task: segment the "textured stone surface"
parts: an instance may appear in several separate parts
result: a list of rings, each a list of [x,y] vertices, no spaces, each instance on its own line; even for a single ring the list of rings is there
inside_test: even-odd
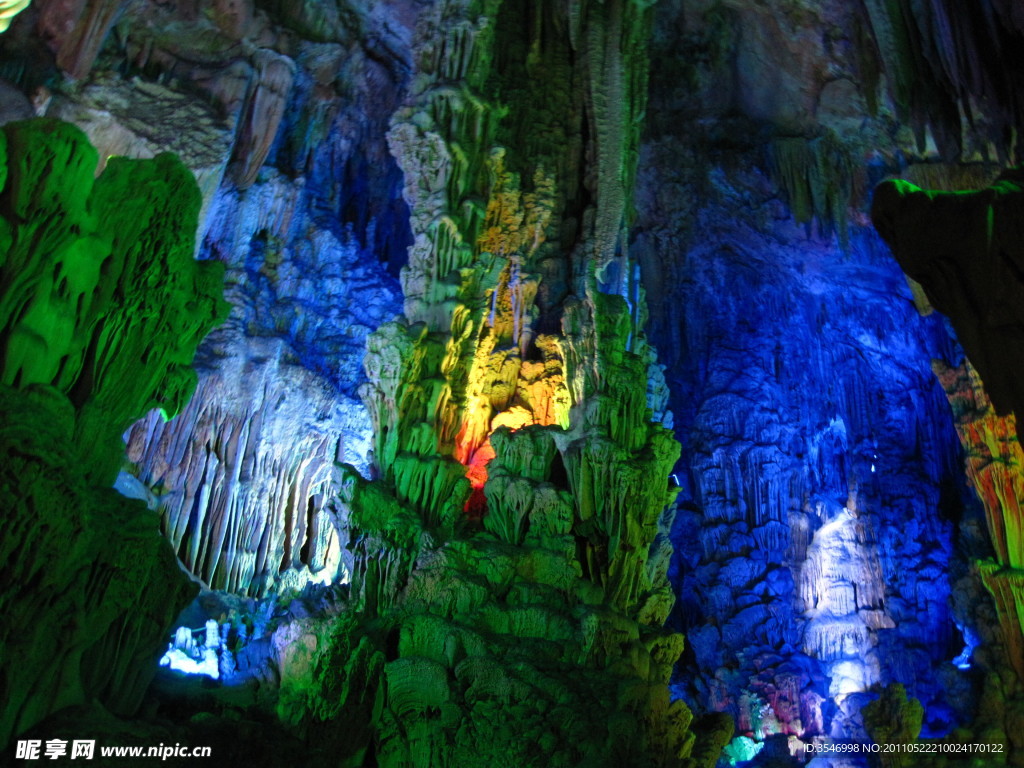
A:
[[[714,762],[735,721],[741,734],[725,755],[783,765],[801,741],[836,736],[914,739],[916,697],[926,738],[967,723],[949,739],[1014,743],[1019,708],[1003,642],[1014,652],[1015,572],[971,568],[988,550],[985,518],[964,499],[955,434],[929,358],[960,359],[925,296],[928,280],[906,284],[866,225],[866,191],[892,172],[926,188],[987,185],[1019,129],[1020,15],[1009,2],[860,2],[663,0],[656,5],[654,88],[645,108],[644,2],[394,1],[374,3],[38,0],[5,34],[0,69],[27,94],[14,104],[77,120],[107,155],[179,151],[203,187],[200,257],[226,263],[232,318],[201,350],[199,396],[176,422],[152,414],[131,431],[129,488],[163,512],[164,530],[203,583],[263,597],[260,631],[237,656],[246,680],[271,688],[284,676],[276,713],[305,740],[311,763],[507,762],[560,763]],[[314,589],[278,613],[275,594],[334,577],[340,560],[354,581],[346,620],[311,620]],[[985,427],[965,441],[990,513],[1014,488],[985,457],[1005,454],[1011,432]],[[966,309],[1013,330],[1010,259]],[[659,626],[673,603],[666,567],[681,600],[671,626],[688,634],[674,688],[703,718],[668,698],[664,683],[680,642]],[[685,449],[674,478],[684,489],[670,553],[665,478],[676,455],[665,430],[674,424]],[[955,212],[912,244],[936,251],[973,245]],[[995,221],[997,252],[1017,247],[1012,215]],[[661,368],[641,332],[646,327],[661,349]],[[355,467],[332,479],[335,459]]]
[[[1024,171],[1014,168],[1001,174],[988,188],[976,191],[927,191],[902,179],[881,185],[875,193],[871,218],[907,274],[921,284],[931,304],[951,318],[971,362],[985,382],[985,390],[1000,413],[1024,412],[1024,393],[1014,362],[1024,354],[1020,330],[1024,321],[1020,309],[1024,295],[1024,284],[1018,278],[1024,259],[1024,242],[1020,224],[1024,195]]]
[[[0,643],[5,668],[0,687],[5,704],[0,724],[1,743],[60,708],[95,700],[121,715],[133,715],[152,676],[164,629],[193,591],[158,532],[157,516],[110,489],[121,458],[120,432],[137,416],[158,405],[171,415],[182,408],[195,386],[195,373],[188,367],[199,340],[227,310],[219,298],[222,269],[191,260],[199,193],[187,169],[167,154],[148,161],[116,160],[93,182],[97,155],[78,128],[49,120],[7,124],[0,135],[4,152],[0,181],[0,265],[3,428],[0,432],[3,510],[0,550],[5,572],[0,600],[5,618]]]
[[[49,112],[82,126],[105,156],[149,157],[160,151],[175,151],[196,175],[204,197],[197,244],[200,258],[225,262],[232,319],[203,348],[198,397],[183,418],[164,424],[156,413],[132,432],[130,452],[141,487],[135,491],[162,505],[163,527],[183,560],[205,585],[255,594],[337,576],[340,539],[322,508],[331,463],[337,459],[366,467],[369,418],[355,393],[364,376],[361,361],[367,335],[398,311],[397,269],[403,261],[408,228],[398,172],[384,139],[387,120],[401,97],[408,57],[405,24],[415,17],[408,8],[349,9],[324,28],[283,11],[275,21],[249,4],[133,4],[116,17],[116,31],[67,20],[65,3],[40,3],[38,26],[57,52],[57,63],[79,80],[61,85],[48,105]]]
[[[924,332],[899,276],[871,240],[856,242],[858,265],[821,246],[779,247],[738,228],[731,233],[728,251],[716,245],[691,250],[685,293],[687,362],[700,362],[685,372],[670,367],[668,374],[693,405],[675,400],[676,421],[689,440],[686,467],[694,511],[682,513],[675,537],[684,552],[680,573],[693,664],[682,673],[710,706],[735,712],[742,729],[765,735],[779,731],[808,737],[816,733],[853,734],[842,720],[857,713],[856,697],[878,682],[899,679],[925,700],[936,731],[953,721],[948,694],[934,688],[935,671],[951,660],[946,649],[956,638],[946,603],[951,589],[947,574],[953,543],[951,518],[959,514],[954,436],[934,423],[944,404],[931,376],[929,357],[942,353],[941,324]],[[830,704],[852,698],[850,709],[829,715]]]
[[[688,644],[674,689],[700,711],[730,712],[740,733],[764,744],[758,760],[770,765],[779,738],[784,754],[824,735],[866,739],[859,709],[874,697],[874,686],[898,681],[924,706],[924,736],[940,735],[974,718],[975,697],[984,695],[974,675],[957,670],[950,662],[984,618],[966,604],[990,605],[964,551],[985,552],[982,518],[965,493],[950,415],[931,372],[931,358],[958,359],[940,317],[919,318],[912,291],[867,223],[863,207],[868,183],[910,160],[913,174],[951,175],[961,172],[921,161],[935,152],[916,153],[912,132],[892,120],[895,107],[882,92],[874,120],[865,106],[874,96],[860,36],[874,30],[854,3],[668,4],[660,6],[655,42],[663,66],[654,69],[650,121],[640,165],[638,234],[630,249],[642,264],[652,313],[651,336],[658,344],[684,454],[676,474],[685,491],[673,535],[678,552],[673,573],[681,604],[673,620],[686,629]],[[998,669],[995,656],[986,656],[985,669]]]
[[[196,395],[176,421],[168,422],[155,412],[128,432],[128,459],[138,467],[137,475],[164,517],[164,531],[184,565],[206,585],[243,594],[264,594],[272,588],[296,589],[309,579],[329,583],[346,574],[338,569],[341,557],[339,533],[321,505],[329,491],[331,467],[338,456],[367,453],[370,425],[340,405],[317,377],[288,359],[287,347],[280,340],[250,339],[242,351],[227,346],[211,368],[199,365],[203,374]],[[221,330],[211,344],[231,334]]]
[[[878,189],[871,215],[901,264],[920,281],[925,299],[948,310],[972,357],[993,374],[994,384],[986,387],[970,359],[955,367],[936,360],[932,366],[949,399],[964,452],[967,477],[983,505],[993,555],[977,562],[976,568],[998,611],[1002,649],[994,647],[990,674],[986,677],[983,702],[999,703],[974,720],[973,728],[983,729],[1016,746],[1014,725],[1022,709],[1020,684],[1024,677],[1024,629],[1020,499],[1024,491],[1021,448],[1015,412],[998,415],[988,392],[1001,396],[1004,407],[1016,404],[1013,326],[1016,308],[1011,296],[1022,288],[1013,265],[1020,247],[1013,214],[1022,194],[1011,169],[986,190],[960,193],[925,191],[905,181],[889,182]],[[1001,665],[1009,665],[1017,675],[997,675]],[[957,228],[948,226],[951,220],[960,221]]]
[[[56,94],[48,105],[47,115],[73,123],[87,133],[91,143],[99,150],[101,171],[111,156],[147,158],[163,152],[173,152],[195,175],[203,197],[200,221],[204,220],[214,195],[222,180],[231,146],[231,129],[207,103],[154,82],[146,82],[137,78],[126,81],[109,72],[101,73],[75,88]]]
[[[312,673],[282,680],[282,715],[306,723],[356,765],[370,759],[380,765],[489,765],[510,761],[524,765],[710,765],[730,731],[720,719],[697,729],[685,704],[670,701],[666,684],[683,638],[661,628],[672,602],[666,576],[668,553],[663,512],[675,493],[666,478],[679,450],[669,431],[649,418],[646,377],[652,356],[637,322],[642,312],[629,260],[616,253],[626,209],[623,185],[632,168],[599,168],[606,157],[631,157],[636,135],[625,127],[644,102],[620,57],[641,57],[645,11],[630,3],[579,3],[577,19],[558,9],[511,2],[500,10],[450,1],[420,20],[418,79],[389,136],[405,174],[416,241],[403,277],[406,318],[383,327],[369,340],[367,394],[376,429],[373,482],[346,468],[341,502],[354,530],[353,612],[338,622]],[[526,83],[497,77],[491,68],[499,51],[507,67],[520,68],[532,44],[538,81],[563,70],[574,78],[611,77],[619,98],[594,107],[588,94],[558,93],[554,105],[532,101]],[[535,288],[542,261],[562,261],[577,296],[545,305]],[[542,162],[530,154],[538,124],[569,132],[582,120],[594,121],[590,140],[550,146]],[[580,200],[583,184],[589,200],[568,241],[556,242],[570,200]],[[521,122],[503,126],[497,98],[517,104]],[[545,310],[561,322],[550,334],[535,331]],[[590,164],[596,173],[562,175],[559,169]],[[453,107],[455,100],[475,106],[474,120]],[[358,718],[342,730],[333,725],[338,717]],[[445,83],[452,77],[462,80],[455,94]]]

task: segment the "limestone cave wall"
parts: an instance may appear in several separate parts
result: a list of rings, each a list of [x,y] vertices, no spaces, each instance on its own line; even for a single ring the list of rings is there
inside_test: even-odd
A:
[[[880,687],[896,682],[923,703],[922,736],[940,736],[978,719],[997,721],[1017,690],[1007,647],[977,565],[993,554],[985,516],[963,478],[963,459],[932,360],[959,365],[973,331],[932,312],[921,285],[904,277],[865,215],[873,186],[886,177],[899,176],[930,188],[985,186],[1014,153],[1011,135],[992,128],[1013,121],[1013,98],[999,104],[980,83],[1006,75],[986,62],[974,20],[936,3],[927,8],[868,4],[669,3],[659,6],[652,57],[666,65],[654,70],[637,198],[639,213],[633,251],[642,265],[653,312],[650,332],[661,352],[684,459],[678,467],[682,505],[673,535],[680,602],[675,618],[689,640],[674,686],[695,707],[731,713],[748,742],[736,741],[725,754],[771,762],[801,750],[795,738],[865,738],[862,706]],[[1020,35],[1006,8],[988,8],[995,40]],[[902,228],[920,254],[931,254],[944,235]],[[949,230],[984,238],[984,232],[949,216]],[[950,240],[947,251],[975,254]],[[959,50],[960,69],[950,63],[950,49]],[[972,110],[992,116],[959,120]]]
[[[183,417],[167,424],[154,415],[131,430],[124,485],[161,512],[163,529],[185,566],[207,587],[260,596],[269,591],[344,578],[340,552],[344,544],[323,508],[333,462],[340,459],[365,467],[371,423],[357,395],[367,334],[396,313],[400,304],[397,276],[410,236],[400,174],[384,140],[389,120],[401,99],[411,65],[407,38],[413,5],[358,12],[315,5],[259,8],[249,3],[196,4],[36,2],[6,37],[6,72],[52,116],[79,124],[103,156],[148,157],[163,150],[177,153],[196,176],[204,197],[197,234],[198,258],[226,263],[226,296],[233,308],[227,322],[205,341],[196,360],[199,388]],[[44,62],[35,69],[23,66],[31,58]]]

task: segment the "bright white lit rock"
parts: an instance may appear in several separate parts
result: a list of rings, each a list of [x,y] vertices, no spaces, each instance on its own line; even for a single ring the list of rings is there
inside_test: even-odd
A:
[[[219,662],[217,652],[210,648],[203,649],[201,658],[197,659],[191,657],[179,649],[171,647],[160,660],[160,665],[165,666],[188,675],[205,675],[213,679],[219,679]]]
[[[219,627],[215,620],[211,619],[206,622],[204,643],[201,648],[195,641],[193,631],[187,627],[178,627],[175,632],[174,639],[158,664],[189,675],[205,675],[213,679],[220,679],[220,662],[218,654],[221,645]]]

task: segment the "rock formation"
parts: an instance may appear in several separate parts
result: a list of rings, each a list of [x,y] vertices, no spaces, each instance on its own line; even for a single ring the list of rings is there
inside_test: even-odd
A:
[[[77,123],[106,156],[150,157],[170,150],[194,172],[204,195],[197,238],[200,258],[226,262],[231,319],[201,348],[198,395],[182,418],[167,424],[153,413],[129,435],[133,492],[161,510],[163,528],[185,564],[206,587],[260,595],[312,581],[339,579],[340,538],[323,507],[331,463],[338,458],[365,468],[371,420],[355,394],[363,377],[361,362],[367,334],[395,314],[399,305],[396,275],[408,241],[407,211],[399,196],[400,176],[384,139],[387,121],[400,99],[408,65],[401,31],[388,16],[363,21],[347,15],[306,18],[303,11],[282,9],[273,19],[250,3],[168,4],[79,3],[75,12],[64,3],[44,0],[32,7],[34,27],[53,52],[56,66],[75,80],[56,88],[46,106],[49,115]]]
[[[388,136],[403,171],[416,240],[403,273],[405,317],[380,329],[368,343],[366,399],[374,418],[374,481],[344,466],[342,499],[354,534],[353,610],[338,620],[314,667],[297,679],[282,679],[284,717],[309,723],[355,765],[372,749],[377,765],[488,765],[509,761],[525,765],[710,765],[728,732],[717,719],[696,750],[691,712],[668,697],[667,680],[682,649],[682,636],[661,629],[672,603],[663,513],[672,496],[667,477],[679,450],[668,429],[652,421],[646,393],[651,354],[640,327],[643,305],[620,240],[629,205],[626,189],[631,170],[600,159],[633,155],[632,115],[642,108],[643,79],[616,63],[628,56],[639,63],[649,13],[634,2],[578,3],[571,11],[511,2],[486,14],[469,2],[447,2],[422,16],[416,31],[423,55],[407,102]],[[528,95],[554,72],[564,73],[564,84],[611,78],[612,101],[557,86],[542,103]],[[575,135],[581,120],[595,125],[590,142],[559,142],[534,155],[538,125],[555,135]],[[563,295],[537,293],[541,272],[563,277]],[[331,726],[336,717],[359,717],[345,732]],[[514,105],[517,119],[506,124],[500,102]],[[598,164],[594,176],[564,170]]]
[[[997,704],[974,727],[991,727],[1005,719],[1007,732],[1016,745],[1018,739],[1013,722],[1022,710],[1020,682],[1024,680],[1024,622],[1022,603],[1021,498],[1024,493],[1024,462],[1015,412],[1020,400],[1016,378],[1018,307],[1013,297],[1023,289],[1015,266],[1022,250],[1016,212],[1024,198],[1015,169],[1002,174],[989,188],[975,192],[926,191],[906,181],[887,182],[877,190],[871,216],[905,271],[921,285],[930,312],[933,305],[948,314],[964,344],[969,359],[954,367],[939,359],[932,365],[949,399],[965,454],[966,475],[982,503],[993,555],[977,562],[976,567],[997,608],[1005,654],[1003,661],[1016,671],[1017,680],[991,675],[986,679],[986,696]]]
[[[0,545],[5,571],[1,599],[4,615],[0,654],[6,661],[0,688],[5,704],[0,723],[0,741],[6,741],[60,708],[96,699],[118,714],[133,715],[153,674],[153,663],[163,646],[162,630],[194,592],[158,531],[158,519],[143,504],[125,499],[111,488],[121,461],[121,434],[137,417],[158,406],[168,418],[182,409],[196,384],[190,358],[205,333],[223,317],[220,265],[192,261],[192,244],[200,196],[190,173],[168,154],[147,161],[112,160],[94,183],[97,155],[78,128],[54,121],[9,123],[2,130],[3,161],[0,167],[0,235],[3,245],[0,349],[2,353],[2,466],[4,507]]]
[[[41,680],[39,696],[16,704],[8,735],[91,690],[121,714],[132,710],[147,676],[134,661],[171,642],[178,585],[163,576],[172,558],[150,535],[158,527],[203,593],[177,624],[220,626],[216,666],[224,684],[183,701],[166,676],[131,729],[167,741],[214,737],[225,763],[341,765],[713,765],[716,759],[766,766],[798,763],[805,744],[836,738],[985,740],[1020,753],[1016,672],[1024,645],[1017,613],[1015,375],[1006,353],[1016,349],[1016,175],[975,196],[946,198],[915,189],[986,187],[1017,150],[1024,25],[1012,3],[892,0],[558,0],[339,0],[38,0],[13,20],[0,48],[2,120],[45,114],[78,124],[100,152],[72,169],[84,190],[96,168],[107,201],[63,216],[79,255],[122,228],[130,240],[149,224],[125,167],[183,176],[161,153],[172,150],[199,181],[186,206],[165,208],[180,241],[199,207],[194,240],[175,257],[205,274],[223,262],[230,316],[198,349],[194,399],[185,365],[216,312],[212,303],[176,333],[161,309],[193,291],[189,270],[138,285],[101,272],[110,320],[96,321],[78,270],[51,278],[40,264],[11,266],[9,384],[40,413],[63,412],[10,449],[24,478],[63,473],[49,509],[83,497],[58,530],[79,531],[84,560],[146,571],[135,591],[106,590],[105,574],[68,577],[85,591],[55,587],[74,613],[139,636],[138,648],[110,663],[111,643],[46,646],[71,688],[37,657],[16,674]],[[877,192],[878,226],[914,279],[906,281],[866,217],[872,187],[887,176],[906,180]],[[43,382],[71,401],[62,410],[32,388]],[[134,550],[94,521],[120,519]],[[145,506],[95,491],[113,480]],[[18,574],[21,605],[37,570]],[[26,617],[50,633],[42,608]],[[981,502],[964,485],[964,458]],[[985,396],[959,345],[987,383]],[[13,529],[0,546],[22,551]]]
[[[1024,175],[1018,168],[1003,172],[988,188],[974,192],[926,191],[911,183],[899,180],[883,184],[876,190],[871,218],[907,274],[921,285],[932,306],[951,318],[970,361],[985,383],[985,391],[1000,414],[1024,411],[1024,391],[1013,364],[1024,352],[1019,330],[1024,321],[1020,307],[1024,294],[1024,285],[1017,277],[1024,262],[1024,245],[1019,224],[1024,201]]]
[[[906,281],[862,213],[871,180],[914,158],[912,173],[925,174],[910,131],[890,133],[892,101],[879,93],[877,121],[869,116],[870,85],[860,36],[873,31],[858,5],[677,4],[657,6],[649,126],[640,161],[637,231],[630,251],[641,264],[653,311],[650,332],[659,349],[684,459],[676,468],[681,504],[672,536],[677,551],[670,574],[681,602],[670,620],[686,632],[688,644],[673,687],[697,711],[728,712],[740,735],[729,753],[765,763],[795,760],[807,743],[830,738],[868,739],[860,709],[888,683],[900,683],[924,705],[923,736],[931,739],[974,717],[977,673],[951,664],[979,627],[969,600],[986,603],[985,591],[960,551],[984,548],[983,518],[963,489],[958,443],[930,365],[933,358],[957,359],[958,351],[938,316],[918,317]]]

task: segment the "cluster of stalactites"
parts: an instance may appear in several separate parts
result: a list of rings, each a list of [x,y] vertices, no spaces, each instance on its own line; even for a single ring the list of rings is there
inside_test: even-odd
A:
[[[585,250],[585,291],[592,294],[602,283],[606,290],[629,300],[633,270],[629,260],[626,233],[633,220],[632,194],[636,170],[636,156],[642,122],[636,118],[644,112],[649,63],[646,48],[647,32],[650,22],[649,8],[653,3],[634,0],[612,0],[598,3],[574,0],[569,5],[570,36],[577,53],[585,63],[587,120],[594,147],[593,169],[597,194],[590,235]]]
[[[374,461],[382,479],[396,481],[394,466],[398,456],[451,459],[463,465],[473,487],[482,488],[492,451],[488,437],[498,426],[567,423],[568,399],[564,389],[558,340],[535,332],[538,258],[554,224],[559,194],[555,180],[539,169],[525,191],[518,175],[505,168],[505,151],[493,145],[495,130],[504,110],[481,96],[491,63],[489,47],[494,33],[486,17],[448,8],[446,37],[454,41],[442,60],[424,63],[426,73],[446,72],[457,58],[460,85],[423,84],[394,122],[388,141],[404,170],[415,240],[401,278],[406,301],[404,321],[381,328],[370,341],[366,364],[370,384],[363,390],[377,429]]]
[[[842,246],[846,247],[848,209],[854,197],[857,164],[853,152],[830,130],[815,138],[791,137],[777,137],[770,145],[770,161],[773,175],[787,197],[789,206],[797,223],[808,225],[815,220],[820,232],[826,236],[836,233]]]
[[[503,5],[520,36],[524,18],[572,40],[559,47],[534,34],[531,61],[578,62],[591,87],[586,100],[593,148],[572,140],[554,145],[565,157],[522,158],[534,125],[509,117],[524,135],[500,122],[504,114],[484,97],[494,35],[462,2],[445,3],[416,33],[444,40],[428,42],[409,106],[397,116],[388,141],[405,175],[415,241],[404,276],[406,317],[380,328],[368,341],[366,397],[376,429],[373,482],[345,468],[340,503],[350,511],[355,538],[352,587],[364,615],[392,626],[387,650],[374,651],[365,637],[355,649],[351,626],[337,633],[321,666],[322,700],[340,696],[364,714],[380,765],[482,764],[513,759],[524,764],[622,764],[640,755],[653,765],[678,765],[689,757],[713,764],[717,749],[695,749],[689,709],[669,699],[666,683],[682,649],[682,637],[662,628],[674,599],[666,576],[670,552],[665,511],[675,494],[667,479],[680,450],[668,429],[652,421],[647,392],[652,353],[640,331],[641,294],[624,286],[636,279],[622,245],[645,70],[639,27],[644,5],[617,0],[560,8]],[[543,297],[540,275],[572,275],[577,299]],[[579,183],[590,185],[588,206],[566,222],[568,201]],[[352,682],[363,680],[379,693],[372,711]],[[461,75],[455,87],[440,75],[453,69]],[[539,744],[537,754],[518,754],[522,744]],[[603,85],[610,77],[615,83],[607,100]],[[506,148],[494,148],[498,126]],[[574,164],[594,161],[592,174]],[[551,269],[558,259],[573,266]],[[444,18],[446,30],[429,21]]]
[[[1018,65],[1024,37],[1024,19],[1014,3],[982,0],[967,9],[954,0],[937,0],[927,3],[916,3],[911,0],[865,0],[865,9],[876,47],[862,52],[865,59],[872,59],[876,51],[885,71],[889,92],[901,122],[913,127],[921,152],[926,147],[926,129],[930,130],[940,153],[946,160],[958,160],[964,143],[963,126],[967,124],[971,141],[987,155],[991,146],[1003,161],[1019,149],[1013,143],[1024,122],[1024,70]],[[1016,59],[1018,66],[1005,63]]]
[[[260,598],[283,585],[298,587],[310,581],[329,584],[337,575],[342,543],[323,506],[339,446],[336,435],[310,432],[289,446],[295,450],[282,452],[268,436],[274,434],[274,408],[281,409],[280,401],[248,403],[256,412],[238,412],[217,393],[218,381],[212,378],[201,380],[196,394],[176,421],[168,422],[155,412],[133,426],[128,434],[127,458],[140,468],[136,490],[156,488],[158,492],[149,491],[147,501],[161,512],[163,532],[185,567],[207,587]]]
[[[418,80],[408,106],[396,118],[388,140],[405,173],[416,241],[402,277],[406,298],[406,319],[383,327],[370,339],[366,363],[370,383],[363,390],[376,430],[374,463],[379,477],[432,522],[443,518],[431,484],[417,478],[451,461],[461,464],[475,494],[477,512],[496,493],[483,492],[496,448],[490,440],[496,429],[556,425],[582,437],[562,452],[593,545],[590,567],[596,579],[612,583],[617,603],[629,605],[643,589],[640,572],[668,493],[666,482],[647,476],[652,467],[665,479],[679,450],[665,429],[651,425],[646,393],[651,354],[639,330],[641,297],[621,236],[630,216],[633,161],[647,69],[642,32],[648,19],[646,4],[618,1],[609,3],[574,3],[568,18],[571,47],[582,54],[590,88],[585,101],[595,148],[595,205],[585,214],[583,243],[572,257],[581,260],[579,291],[585,298],[563,306],[562,335],[535,334],[540,259],[552,256],[546,244],[557,232],[567,190],[538,164],[528,185],[508,167],[507,151],[491,144],[503,110],[482,96],[489,73],[494,30],[458,2],[446,9],[447,37],[455,48],[422,65],[427,75],[445,71],[455,53],[461,63],[459,86],[434,84],[429,76]],[[507,535],[518,541],[527,512],[521,504]],[[636,562],[617,555],[637,548]]]
[[[622,230],[629,218],[632,161],[626,163],[638,141],[636,120],[647,72],[641,32],[647,19],[645,4],[619,1],[605,4],[575,3],[568,16],[571,46],[583,54],[591,88],[586,103],[596,148],[596,207],[587,213],[585,246],[576,254],[587,266],[575,272],[609,279],[607,296],[585,281],[578,286],[590,297],[565,312],[564,335],[535,334],[539,259],[552,255],[544,244],[558,231],[565,190],[538,165],[528,186],[507,166],[505,150],[492,145],[503,108],[485,98],[494,32],[486,16],[456,2],[445,9],[445,46],[429,45],[407,107],[396,116],[388,140],[408,179],[405,191],[416,238],[402,279],[406,297],[405,319],[382,327],[369,341],[366,363],[369,381],[363,391],[376,431],[373,462],[378,476],[430,524],[448,518],[447,504],[424,476],[457,461],[482,502],[499,494],[483,491],[496,449],[491,438],[497,429],[584,423],[591,432],[564,453],[595,543],[592,567],[596,578],[613,581],[618,602],[630,603],[641,588],[640,565],[618,563],[616,554],[638,548],[645,563],[646,550],[668,495],[664,481],[649,482],[639,453],[646,451],[662,477],[667,477],[676,447],[662,428],[650,426],[646,390],[650,354],[637,329],[641,297],[622,245]],[[521,504],[508,525],[492,520],[512,540],[521,540],[528,512]],[[640,524],[626,524],[635,504],[644,509]],[[457,59],[459,78],[440,77],[454,65]],[[425,22],[418,34],[438,31]]]

